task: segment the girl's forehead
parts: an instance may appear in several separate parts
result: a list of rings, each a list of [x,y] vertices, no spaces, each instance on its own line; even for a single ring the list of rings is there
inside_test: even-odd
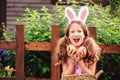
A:
[[[81,26],[81,24],[75,22],[70,24],[72,25],[70,26],[77,26],[75,25],[80,26]]]
[[[74,28],[78,29],[82,29],[82,26],[80,24],[74,23],[72,25],[71,23],[70,29],[74,29]]]

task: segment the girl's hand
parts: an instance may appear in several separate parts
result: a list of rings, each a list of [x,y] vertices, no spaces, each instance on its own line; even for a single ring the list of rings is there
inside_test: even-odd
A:
[[[75,61],[75,59],[74,55],[76,51],[76,49],[73,45],[69,44],[71,45],[67,45],[67,53],[71,60],[74,61]]]
[[[86,56],[86,48],[84,46],[80,46],[82,47],[78,48],[77,53],[79,57],[79,60]]]

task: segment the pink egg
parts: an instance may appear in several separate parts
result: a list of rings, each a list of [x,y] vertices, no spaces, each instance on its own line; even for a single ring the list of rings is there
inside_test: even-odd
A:
[[[85,55],[85,48],[86,47],[82,46],[78,48],[77,53],[78,55],[82,57],[83,56]]]

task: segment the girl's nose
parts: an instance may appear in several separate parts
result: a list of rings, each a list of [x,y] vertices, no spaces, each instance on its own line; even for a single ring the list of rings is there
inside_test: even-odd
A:
[[[77,32],[75,32],[74,35],[77,36],[80,34]]]

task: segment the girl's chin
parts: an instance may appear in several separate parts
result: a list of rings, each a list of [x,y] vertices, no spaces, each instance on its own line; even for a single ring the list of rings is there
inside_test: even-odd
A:
[[[79,47],[81,45],[75,44],[74,45],[75,47]]]
[[[82,44],[78,43],[74,43],[73,45],[77,47],[78,47]]]

